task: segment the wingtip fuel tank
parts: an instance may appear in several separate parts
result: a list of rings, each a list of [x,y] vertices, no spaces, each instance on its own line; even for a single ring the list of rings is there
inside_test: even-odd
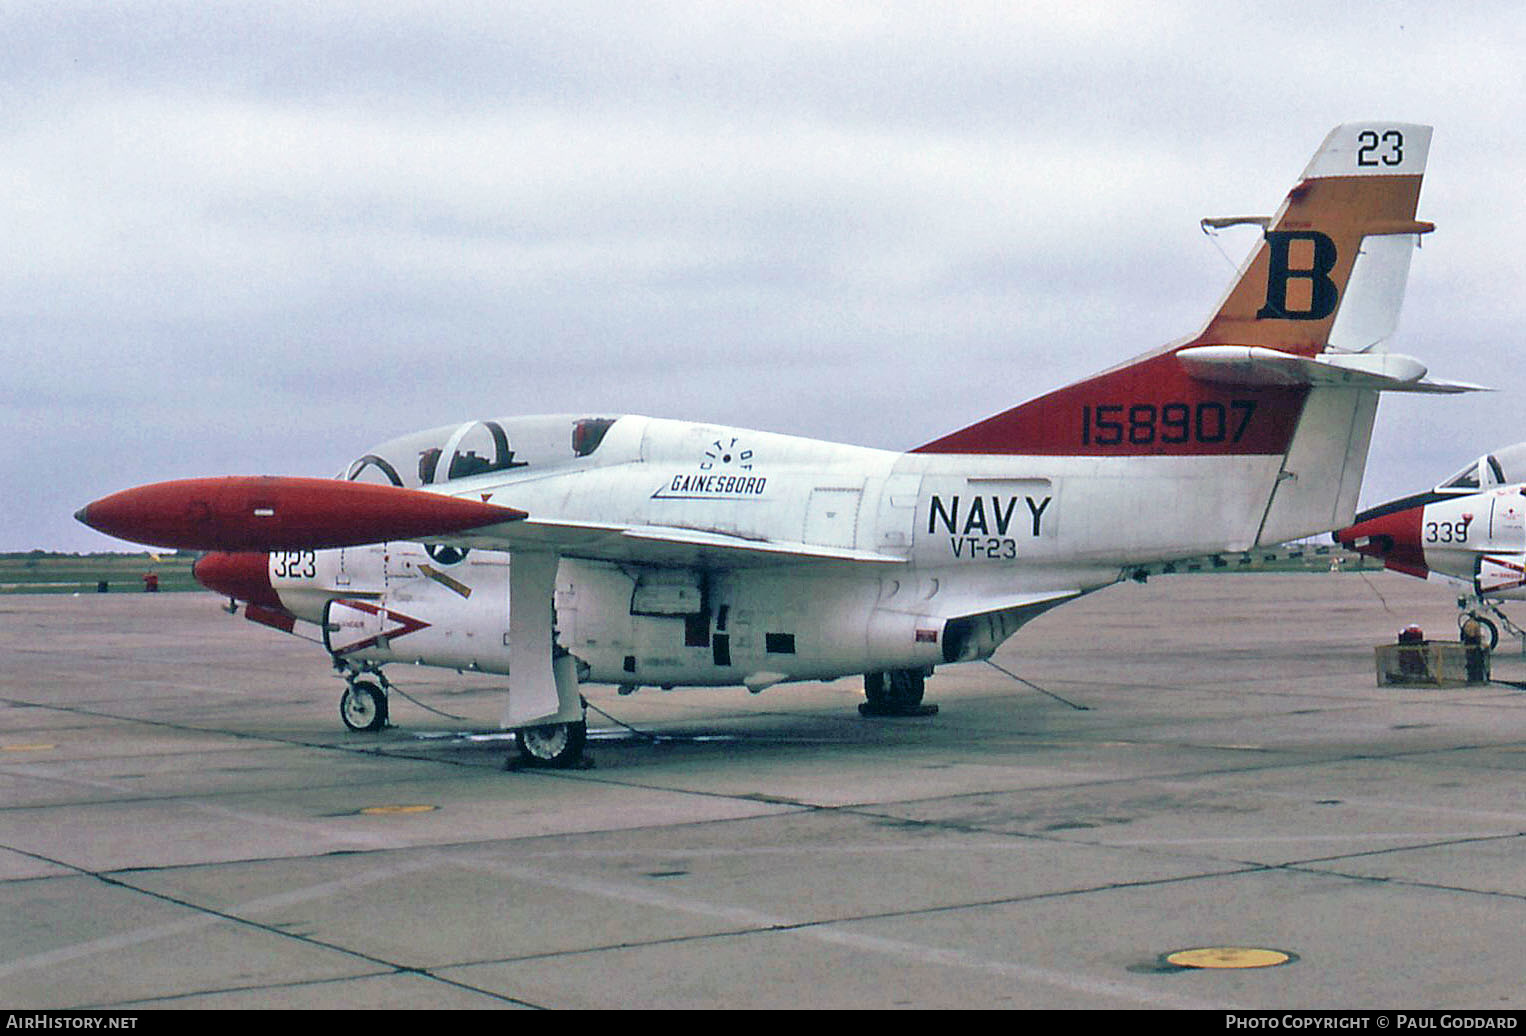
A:
[[[420,540],[525,518],[525,511],[420,490],[330,479],[272,476],[231,476],[170,481],[125,490],[85,505],[74,517],[95,530],[129,541],[162,548],[232,552],[324,549],[393,540]]]

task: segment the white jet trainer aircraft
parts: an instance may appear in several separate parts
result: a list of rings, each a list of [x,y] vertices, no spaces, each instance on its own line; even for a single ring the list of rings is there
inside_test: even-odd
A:
[[[734,428],[636,416],[528,417],[474,421],[406,436],[368,450],[337,479],[242,477],[183,480],[131,489],[89,504],[76,517],[100,531],[154,546],[213,551],[195,567],[201,583],[247,603],[247,617],[288,631],[312,622],[348,683],[340,713],[352,728],[378,728],[387,722],[385,663],[406,662],[508,674],[505,719],[526,758],[560,766],[579,760],[586,731],[580,684],[748,687],[865,674],[866,713],[916,714],[935,666],[988,658],[1004,640],[1039,613],[1113,583],[1142,563],[1275,544],[1351,522],[1380,391],[1453,392],[1472,387],[1428,380],[1423,364],[1379,347],[1394,329],[1414,244],[1433,227],[1414,218],[1432,129],[1398,122],[1365,122],[1332,130],[1274,217],[1258,220],[1264,235],[1209,323],[1193,336],[902,453]]]

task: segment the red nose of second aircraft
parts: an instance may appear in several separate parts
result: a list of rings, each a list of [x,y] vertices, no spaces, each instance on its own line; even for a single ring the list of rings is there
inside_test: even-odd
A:
[[[204,587],[234,599],[272,608],[282,608],[281,603],[269,580],[269,555],[265,553],[243,552],[211,552],[196,560],[192,570],[194,578]]]
[[[1334,538],[1345,547],[1367,556],[1381,559],[1387,568],[1424,579],[1429,571],[1421,539],[1421,530],[1424,505],[1390,510],[1383,506],[1358,515],[1355,523],[1334,533]]]

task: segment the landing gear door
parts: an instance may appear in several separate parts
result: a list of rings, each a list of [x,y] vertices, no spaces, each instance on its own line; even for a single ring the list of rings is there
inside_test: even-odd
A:
[[[324,646],[335,657],[347,656],[381,645],[385,633],[386,613],[380,606],[366,602],[336,599],[325,605],[322,625]]]
[[[578,721],[582,716],[581,697],[578,692],[575,660],[569,655],[555,653],[553,615],[559,559],[555,553],[515,552],[510,558],[508,635],[510,644],[509,693],[502,724],[506,729],[538,724]]]
[[[1507,592],[1526,586],[1526,554],[1510,555],[1481,555],[1478,559],[1475,577],[1475,591],[1481,596],[1499,596]]]

